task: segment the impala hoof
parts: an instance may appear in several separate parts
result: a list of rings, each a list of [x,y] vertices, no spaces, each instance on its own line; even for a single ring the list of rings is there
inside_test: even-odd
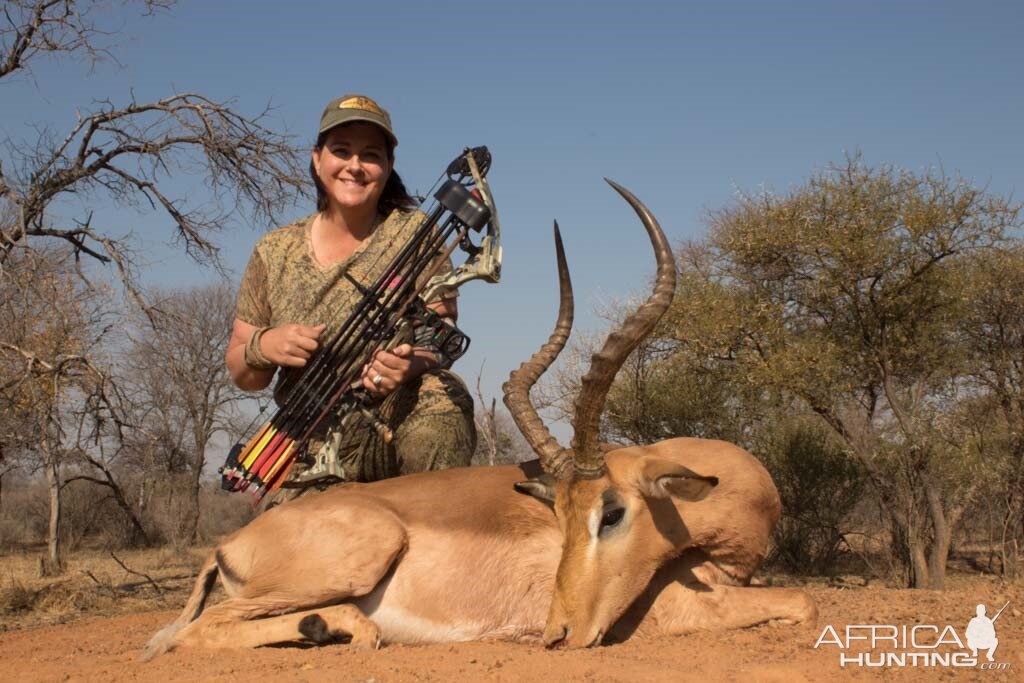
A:
[[[303,636],[317,644],[321,644],[331,641],[332,637],[327,622],[318,614],[313,614],[305,617],[300,621],[298,627],[299,631]]]

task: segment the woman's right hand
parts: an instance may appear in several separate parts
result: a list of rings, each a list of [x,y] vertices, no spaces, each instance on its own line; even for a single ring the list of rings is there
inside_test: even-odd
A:
[[[260,350],[265,358],[279,366],[286,367],[304,367],[312,354],[319,346],[319,337],[325,328],[323,324],[313,327],[296,324],[287,324],[265,331],[260,338]]]

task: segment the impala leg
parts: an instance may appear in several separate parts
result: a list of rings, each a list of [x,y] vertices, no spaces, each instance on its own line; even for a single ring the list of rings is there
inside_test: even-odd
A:
[[[265,600],[251,600],[235,598],[224,602],[206,610],[199,618],[182,629],[175,638],[178,645],[218,648],[247,648],[305,639],[318,643],[325,643],[345,635],[351,636],[351,644],[360,647],[378,648],[380,644],[380,629],[353,604],[341,604],[262,618],[253,618],[255,614],[273,611],[274,607]]]
[[[806,592],[796,589],[745,587],[673,581],[663,585],[651,601],[638,600],[614,626],[610,634],[612,640],[624,640],[636,634],[642,637],[662,635],[681,635],[698,631],[743,628],[771,622],[789,624],[813,622],[817,619],[817,608]]]
[[[701,630],[743,628],[771,622],[789,624],[812,622],[817,619],[817,610],[813,602],[807,594],[797,589],[743,587],[701,584],[688,586],[674,584],[662,593],[675,615],[663,617],[667,633],[678,634]]]
[[[686,553],[658,571],[645,591],[614,626],[609,634],[612,640],[624,640],[636,634],[642,637],[661,635],[680,635],[697,631],[742,628],[770,622],[791,624],[813,622],[817,619],[817,608],[806,592],[796,589],[750,587],[728,584],[749,578],[749,572],[735,572],[731,575],[709,561],[706,555],[696,550]]]
[[[204,568],[186,610],[177,621],[156,634],[142,655],[148,659],[183,644],[204,647],[251,647],[304,639],[322,643],[348,633],[356,646],[378,647],[380,640],[380,629],[354,605],[341,601],[368,594],[377,586],[406,546],[405,528],[393,512],[356,492],[341,492],[345,504],[333,507],[323,504],[331,498],[331,491],[304,497],[264,513],[238,534],[224,541]],[[218,572],[231,598],[199,613],[212,586],[212,572]]]

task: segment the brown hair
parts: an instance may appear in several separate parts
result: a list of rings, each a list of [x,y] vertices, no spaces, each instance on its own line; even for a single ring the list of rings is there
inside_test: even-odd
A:
[[[402,180],[393,167],[394,159],[394,148],[390,140],[384,135],[387,149],[387,158],[392,168],[378,203],[377,210],[378,214],[385,217],[395,210],[413,210],[419,205],[419,201],[408,192]],[[329,205],[327,193],[319,178],[314,165],[311,159],[309,167],[309,172],[315,186],[317,195],[317,211],[326,211]],[[319,135],[316,141],[315,149],[322,149],[329,130]]]

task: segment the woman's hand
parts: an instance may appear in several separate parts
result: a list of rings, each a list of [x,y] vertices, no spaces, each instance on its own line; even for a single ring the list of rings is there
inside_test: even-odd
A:
[[[325,328],[323,324],[313,327],[296,324],[287,324],[265,331],[259,339],[261,352],[266,359],[282,367],[305,367],[309,358],[319,345],[319,337]]]
[[[406,342],[389,351],[380,350],[375,354],[371,363],[365,366],[362,375],[363,386],[375,397],[382,398],[388,395],[398,387],[419,376],[436,365],[433,354],[428,351],[416,348]]]

